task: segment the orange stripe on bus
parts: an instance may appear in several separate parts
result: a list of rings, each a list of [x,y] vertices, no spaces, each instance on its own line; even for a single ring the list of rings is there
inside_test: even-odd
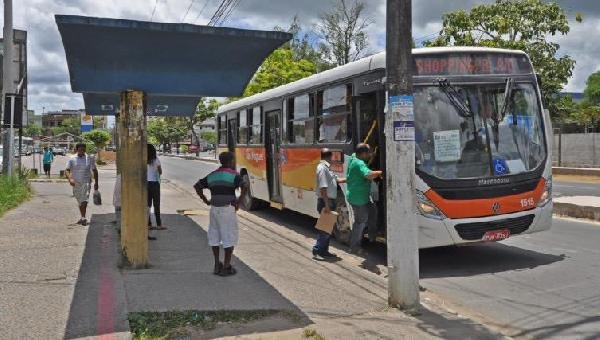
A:
[[[445,199],[431,189],[425,193],[426,197],[434,203],[447,217],[456,219],[461,218],[471,218],[489,216],[512,213],[529,210],[536,207],[545,189],[545,180],[542,178],[538,183],[537,187],[532,191],[519,194],[493,198],[466,200],[451,200]],[[495,204],[497,209],[493,209]]]

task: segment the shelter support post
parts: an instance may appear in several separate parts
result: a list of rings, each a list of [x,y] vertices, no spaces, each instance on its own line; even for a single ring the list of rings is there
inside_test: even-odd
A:
[[[118,131],[119,135],[118,164],[121,175],[121,246],[124,254],[132,267],[137,268],[145,268],[148,264],[148,234],[147,221],[148,217],[147,198],[147,167],[146,163],[147,153],[146,119],[145,115],[146,109],[146,102],[145,93],[141,91],[123,91],[120,97],[120,110],[117,120]]]

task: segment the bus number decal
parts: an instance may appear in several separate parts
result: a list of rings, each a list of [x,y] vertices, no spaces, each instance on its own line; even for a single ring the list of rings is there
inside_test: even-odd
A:
[[[523,208],[531,207],[535,206],[535,202],[534,198],[525,198],[520,200],[521,206]]]

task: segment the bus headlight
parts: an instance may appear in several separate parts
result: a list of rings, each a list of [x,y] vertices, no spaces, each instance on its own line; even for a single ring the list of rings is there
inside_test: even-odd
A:
[[[552,177],[550,177],[546,180],[545,184],[545,188],[544,191],[541,196],[537,206],[542,207],[546,205],[552,198]]]
[[[429,218],[442,219],[446,218],[444,214],[436,207],[434,203],[429,200],[422,192],[417,190],[416,193],[416,200],[417,208],[420,214],[424,216]]]

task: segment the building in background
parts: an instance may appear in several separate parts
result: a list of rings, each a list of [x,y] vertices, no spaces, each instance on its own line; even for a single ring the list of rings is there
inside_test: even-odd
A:
[[[39,127],[42,128],[42,115],[36,115],[34,110],[27,110],[27,116],[26,123],[24,120],[24,125],[34,125]]]
[[[84,114],[85,110],[62,110],[60,111],[49,111],[42,115],[42,128],[45,135],[50,135],[53,128],[63,126],[63,122],[68,119],[73,120],[79,125],[81,121],[81,116]]]
[[[200,123],[195,126],[195,132],[199,134],[203,133],[204,132],[215,132],[215,120],[214,118],[210,118]]]

